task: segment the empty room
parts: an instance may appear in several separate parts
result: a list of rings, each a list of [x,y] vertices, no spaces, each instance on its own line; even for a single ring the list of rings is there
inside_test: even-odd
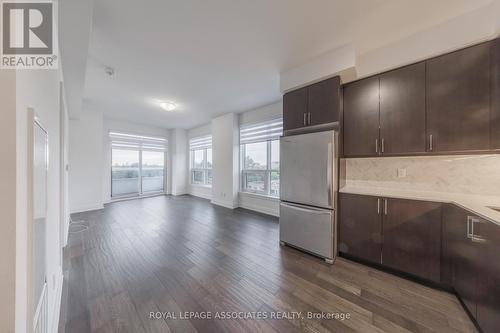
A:
[[[0,333],[299,332],[371,332],[497,333],[500,323],[500,0],[52,0],[0,1],[1,50],[0,69],[1,224],[0,241]]]

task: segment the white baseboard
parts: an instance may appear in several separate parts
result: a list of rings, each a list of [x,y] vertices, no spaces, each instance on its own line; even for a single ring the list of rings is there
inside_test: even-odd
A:
[[[238,205],[232,202],[226,202],[214,200],[212,198],[211,202],[212,204],[220,206],[227,208],[232,209],[238,208]]]
[[[58,332],[59,323],[62,299],[62,294],[64,277],[63,276],[62,270],[61,270],[57,279],[56,286],[56,292],[54,304],[52,307],[52,320],[50,328],[51,328],[50,332]]]
[[[212,196],[210,195],[205,195],[200,193],[192,192],[188,194],[195,197],[204,198],[202,199],[212,200]]]
[[[211,200],[212,198],[212,193],[211,188],[197,187],[192,186],[189,191],[189,195],[206,199]]]
[[[83,212],[99,210],[104,209],[104,205],[101,203],[97,204],[87,205],[84,205],[74,208],[71,209],[71,214],[79,213]]]
[[[254,211],[265,214],[277,217],[279,217],[279,209],[277,210],[260,207],[256,205],[248,204],[242,204],[240,203],[239,207],[242,208]]]

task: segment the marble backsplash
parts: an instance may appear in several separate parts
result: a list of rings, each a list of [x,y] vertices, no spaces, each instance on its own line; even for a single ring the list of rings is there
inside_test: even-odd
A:
[[[445,156],[397,157],[369,158],[356,158],[342,160],[342,167],[345,178],[341,180],[341,186],[365,186],[412,190],[446,192],[500,196],[500,155],[467,155]],[[406,173],[406,177],[399,177]]]

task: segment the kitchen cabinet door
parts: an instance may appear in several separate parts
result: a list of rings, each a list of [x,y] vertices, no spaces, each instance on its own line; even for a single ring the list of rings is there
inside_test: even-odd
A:
[[[477,315],[476,319],[484,333],[489,333],[498,332],[500,325],[500,226],[488,221],[479,219],[480,223],[475,223],[474,228],[474,238],[470,242],[474,242],[479,254],[479,267],[475,274],[478,280],[477,287]]]
[[[499,38],[491,42],[491,50],[490,54],[491,66],[491,111],[491,149],[500,149],[500,38]]]
[[[397,199],[384,199],[384,214],[382,226],[383,231],[382,264],[394,269],[436,282],[440,282],[441,234],[441,204],[432,202]]]
[[[385,73],[380,76],[380,127],[381,153],[384,155],[419,153],[425,152],[425,62],[422,62]]]
[[[319,82],[308,87],[308,125],[312,126],[336,122],[339,120],[340,100],[340,77],[337,76],[332,78]]]
[[[488,150],[490,146],[490,46],[488,42],[428,60],[427,65],[426,93],[427,97],[427,147],[430,152],[453,152],[483,150]]]
[[[344,157],[369,156],[377,156],[379,152],[379,76],[365,79],[348,84],[344,86],[343,142],[344,146]]]
[[[446,254],[445,259],[449,262],[451,278],[451,284],[473,317],[476,318],[477,311],[477,292],[478,262],[479,256],[477,244],[470,241],[468,235],[471,231],[469,227],[468,218],[471,214],[466,211],[455,206],[450,206],[445,209],[444,218],[443,238]]]
[[[307,117],[307,88],[302,88],[297,90],[286,93],[283,98],[283,114],[284,130],[287,130],[299,128],[306,126]]]
[[[340,194],[340,217],[339,240],[339,251],[348,255],[361,259],[375,263],[380,263],[381,247],[381,199],[376,197],[348,194]]]

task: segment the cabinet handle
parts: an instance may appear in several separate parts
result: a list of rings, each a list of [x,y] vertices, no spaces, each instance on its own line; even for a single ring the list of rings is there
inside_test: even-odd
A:
[[[387,215],[388,209],[388,205],[387,201],[389,200],[385,199],[384,200],[384,214]]]
[[[308,112],[308,125],[311,125],[311,114],[312,113]]]
[[[431,133],[429,136],[429,150],[432,151],[433,149],[433,136]]]
[[[380,215],[380,198],[377,198],[377,214]]]
[[[467,229],[465,231],[465,236],[470,239],[472,238],[472,233],[470,231],[470,223],[472,219],[472,216],[467,216]]]
[[[467,221],[466,232],[466,236],[468,239],[472,239],[472,233],[471,228],[472,222],[474,218],[475,217],[469,216],[467,216]]]
[[[487,242],[487,240],[480,236],[475,235],[474,227],[476,223],[485,223],[480,219],[475,217],[469,216],[468,215],[467,224],[467,238],[471,239],[472,242],[479,243],[483,243]]]
[[[375,143],[376,153],[378,153],[378,145],[379,147],[378,142],[378,138],[376,138]]]
[[[384,153],[385,149],[385,141],[383,137],[381,140],[381,153]]]
[[[304,113],[303,116],[303,125],[306,126],[307,125],[306,122],[306,113]]]

